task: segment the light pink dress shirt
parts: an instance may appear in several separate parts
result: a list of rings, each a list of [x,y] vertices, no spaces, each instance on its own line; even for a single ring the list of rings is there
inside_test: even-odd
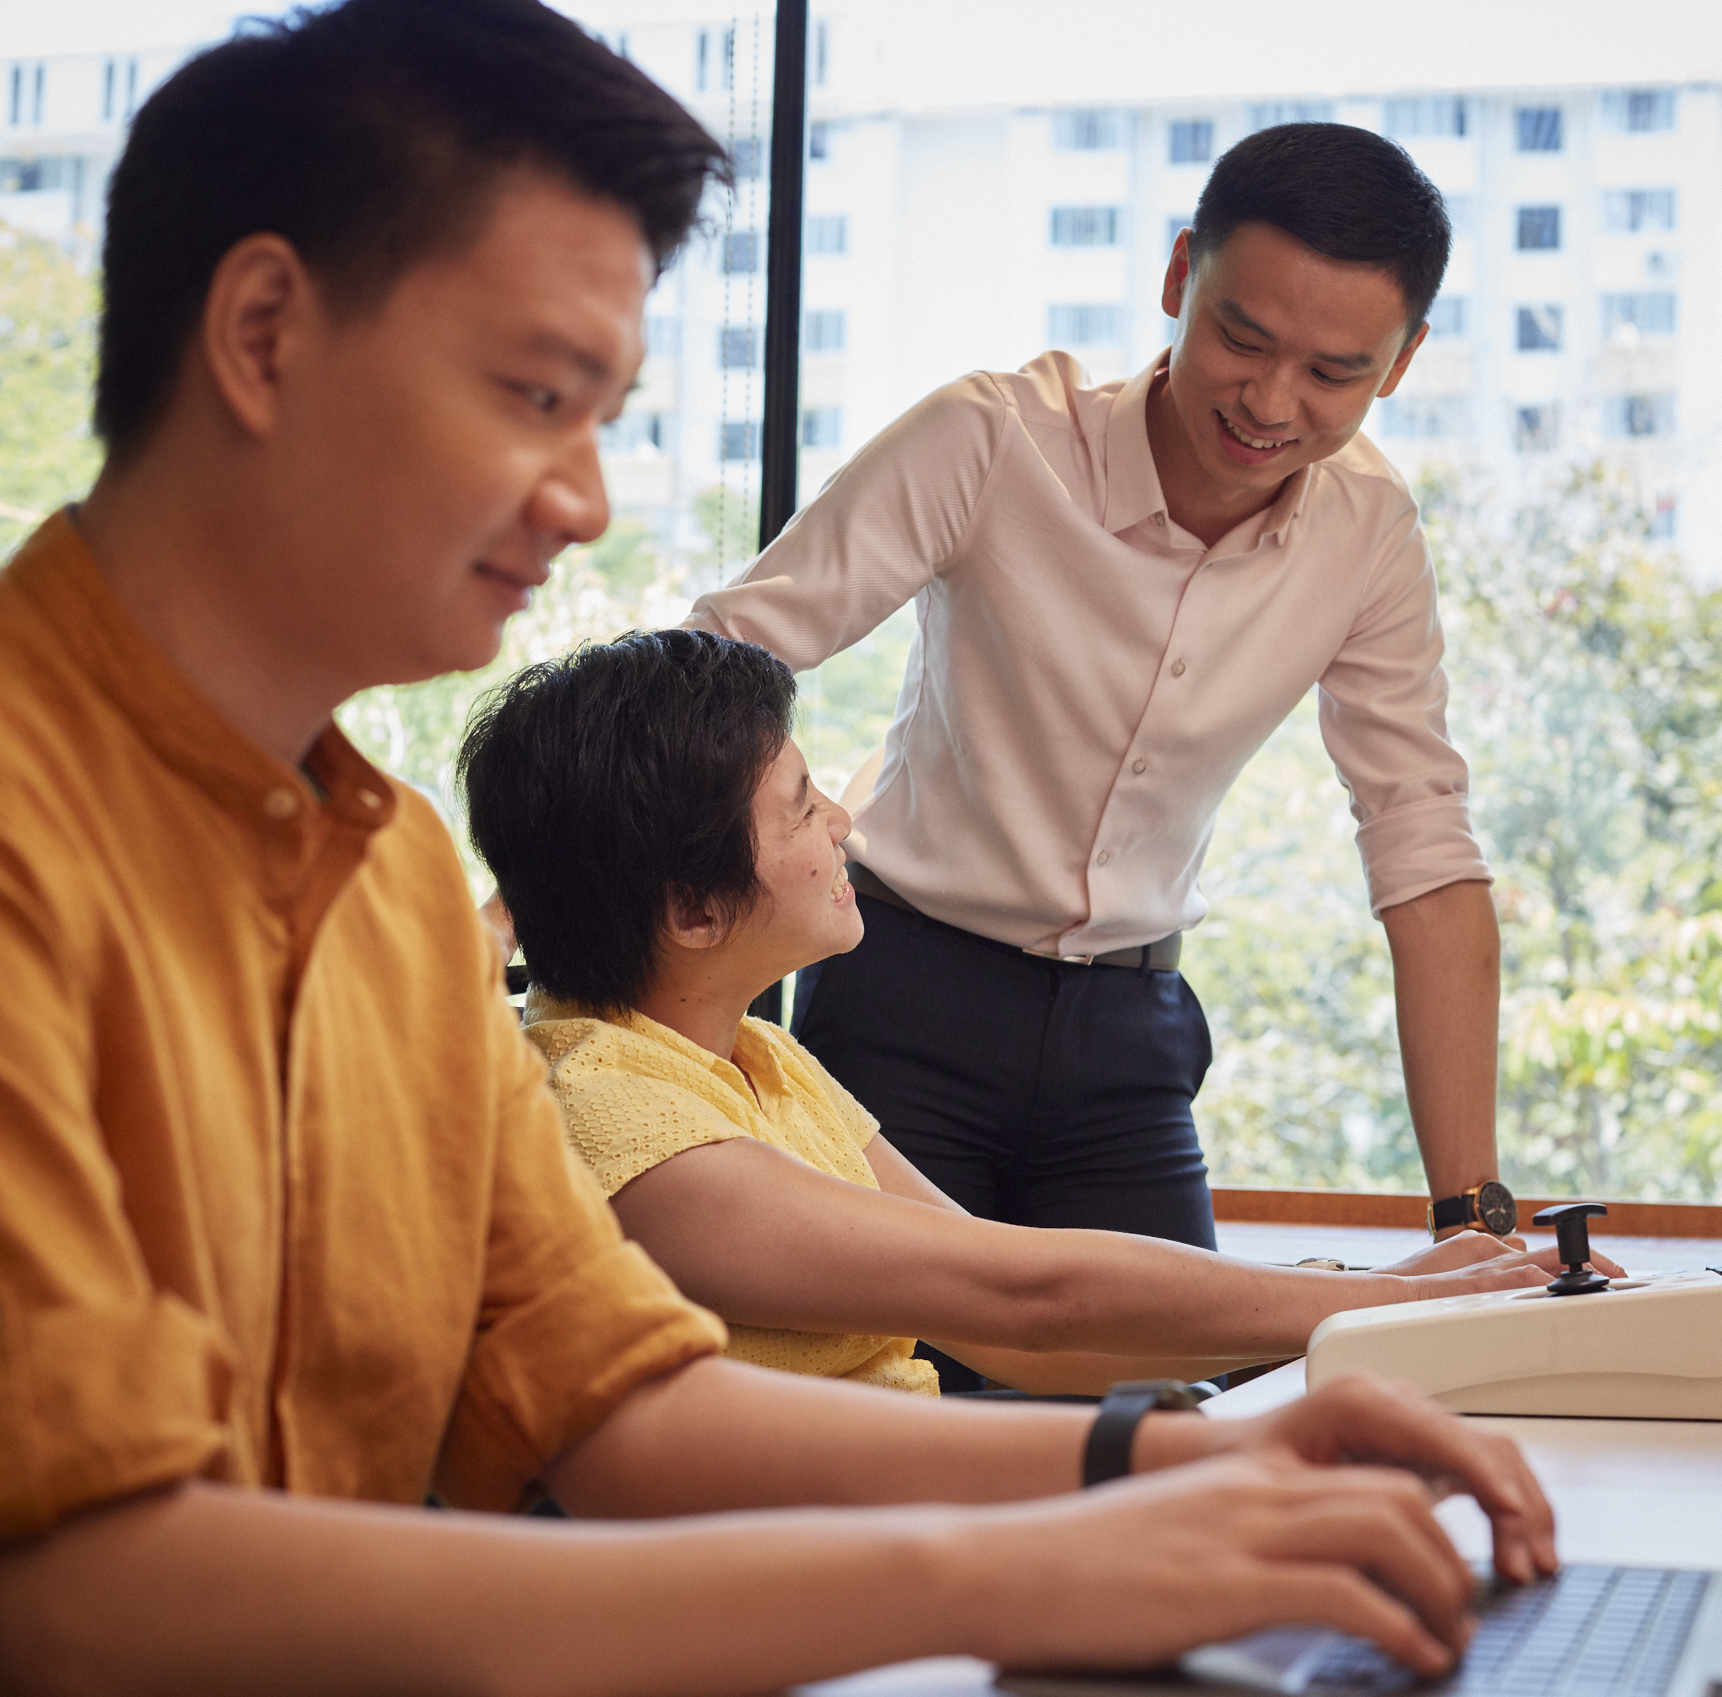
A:
[[[768,647],[799,671],[819,665],[913,598],[918,624],[879,779],[856,821],[863,863],[927,915],[998,940],[1055,954],[1090,954],[1143,943],[1198,923],[1208,909],[1197,880],[1219,805],[1244,764],[1317,681],[1323,736],[1349,791],[1373,910],[1489,872],[1468,824],[1466,764],[1445,737],[1446,688],[1434,574],[1414,502],[1401,478],[1365,438],[1290,478],[1271,506],[1209,548],[1170,520],[1147,440],[1145,402],[1167,358],[1130,380],[1084,389],[1076,362],[1055,351],[1010,374],[974,373],[935,392],[865,446],[735,584],[700,597],[687,622]]]

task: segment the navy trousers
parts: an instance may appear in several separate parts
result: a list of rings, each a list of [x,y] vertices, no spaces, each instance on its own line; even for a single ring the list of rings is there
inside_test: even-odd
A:
[[[860,894],[866,930],[862,944],[797,976],[795,1034],[880,1122],[884,1136],[938,1187],[974,1214],[1022,1225],[1121,1230],[1214,1248],[1213,1209],[1191,1107],[1212,1056],[1200,1002],[1179,973],[1062,963],[1041,958]],[[941,1378],[947,1390],[978,1386],[977,1377],[941,1360]]]

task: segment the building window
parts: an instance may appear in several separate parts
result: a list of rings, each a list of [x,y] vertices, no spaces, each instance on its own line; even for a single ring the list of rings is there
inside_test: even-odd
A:
[[[116,84],[116,63],[110,59],[104,64],[101,117],[104,122],[112,121],[114,115]]]
[[[1118,245],[1121,220],[1119,207],[1063,207],[1052,209],[1050,217],[1050,241],[1052,245],[1064,247],[1112,246]]]
[[[1561,243],[1561,210],[1559,206],[1526,206],[1517,210],[1517,247],[1521,250],[1559,250]]]
[[[1332,101],[1285,101],[1253,104],[1250,108],[1250,126],[1252,131],[1294,122],[1328,122],[1333,120],[1334,106]]]
[[[1670,89],[1607,90],[1601,98],[1601,114],[1603,123],[1613,129],[1635,132],[1647,132],[1673,129],[1675,120],[1674,90]]]
[[[756,326],[737,326],[729,325],[721,328],[719,335],[718,359],[720,367],[725,370],[753,370],[757,367],[760,340]]]
[[[1629,394],[1609,397],[1604,402],[1604,425],[1610,435],[1629,437],[1663,436],[1674,431],[1675,397],[1671,392]]]
[[[733,87],[734,71],[735,32],[732,27],[721,31],[703,30],[697,31],[695,45],[695,88],[703,92],[714,86],[727,91]]]
[[[24,76],[23,67],[15,64],[11,69],[10,78],[8,111],[9,123],[13,126],[21,125],[23,114],[23,102]]]
[[[1464,137],[1469,133],[1467,103],[1461,96],[1388,99],[1383,108],[1384,128],[1388,135],[1396,137],[1415,137],[1437,135]]]
[[[840,310],[811,311],[806,314],[804,342],[806,350],[811,353],[839,353],[844,350],[846,326],[845,313]]]
[[[803,448],[820,449],[837,449],[841,444],[841,408],[833,407],[807,408],[802,415],[801,444]]]
[[[1678,531],[1678,498],[1676,494],[1660,494],[1655,498],[1654,507],[1648,516],[1647,533],[1651,538],[1666,540],[1675,538]]]
[[[1602,194],[1603,227],[1610,232],[1671,231],[1676,227],[1676,201],[1674,188],[1609,190]]]
[[[1601,297],[1603,334],[1606,339],[1631,342],[1644,335],[1672,335],[1675,329],[1676,295],[1671,291],[1644,291],[1624,293],[1606,293]]]
[[[1378,402],[1373,413],[1376,428],[1383,437],[1404,439],[1445,439],[1469,435],[1470,424],[1470,396],[1459,395],[1394,395]]]
[[[1052,135],[1054,149],[1065,151],[1100,151],[1117,149],[1120,145],[1121,128],[1118,113],[1112,109],[1058,111],[1053,114]]]
[[[809,125],[809,158],[815,160],[826,160],[829,156],[829,140],[830,124],[824,120]]]
[[[1546,304],[1539,306],[1522,306],[1517,309],[1516,345],[1519,351],[1556,351],[1562,347],[1563,309],[1559,304]]]
[[[125,114],[128,119],[135,113],[137,101],[138,61],[134,58],[127,62],[126,77]]]
[[[740,181],[757,179],[761,172],[762,145],[758,136],[736,140],[730,154],[736,178]]]
[[[1517,146],[1519,152],[1558,152],[1562,150],[1563,140],[1562,110],[1559,106],[1519,107],[1516,114]]]
[[[662,449],[665,441],[664,415],[653,413],[625,413],[618,419],[600,428],[600,446],[605,453],[620,453],[638,451],[645,448]]]
[[[695,44],[695,65],[694,84],[696,91],[705,91],[709,88],[711,47],[711,31],[701,30],[696,33]]]
[[[1466,335],[1468,312],[1467,297],[1442,294],[1431,303],[1427,318],[1430,336],[1441,338]]]
[[[760,454],[760,425],[758,421],[723,422],[720,427],[720,459],[725,463],[758,461]]]
[[[652,316],[645,319],[645,350],[648,357],[671,359],[678,357],[680,349],[680,321],[673,317],[663,316]]]
[[[0,158],[0,193],[29,193],[75,188],[80,162],[76,156],[28,159],[18,158]]]
[[[824,86],[828,83],[830,59],[829,48],[829,22],[822,19],[815,22],[812,41],[813,81],[816,86]]]
[[[1170,162],[1174,164],[1187,163],[1205,163],[1212,158],[1213,122],[1205,120],[1174,120],[1170,126]]]
[[[1058,348],[1118,345],[1126,340],[1128,309],[1121,304],[1069,304],[1050,306],[1048,312],[1048,339],[1051,346]]]
[[[1559,405],[1551,403],[1521,406],[1516,409],[1514,425],[1514,447],[1521,453],[1538,453],[1551,452],[1558,446],[1560,431]]]
[[[808,254],[823,255],[841,255],[847,252],[847,220],[845,215],[821,215],[809,217],[806,221],[804,231],[805,250]]]
[[[758,235],[755,230],[729,232],[724,238],[722,253],[722,269],[727,274],[751,274],[758,270],[759,248]]]

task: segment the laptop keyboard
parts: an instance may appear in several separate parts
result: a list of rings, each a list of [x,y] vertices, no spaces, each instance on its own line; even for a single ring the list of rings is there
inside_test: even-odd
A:
[[[1430,1689],[1461,1697],[1664,1697],[1710,1578],[1707,1573],[1633,1568],[1570,1567],[1539,1585],[1497,1592],[1483,1604],[1475,1636],[1458,1669]],[[1308,1686],[1384,1695],[1409,1690],[1418,1683],[1414,1675],[1368,1643],[1349,1638],[1338,1641],[1313,1669]]]

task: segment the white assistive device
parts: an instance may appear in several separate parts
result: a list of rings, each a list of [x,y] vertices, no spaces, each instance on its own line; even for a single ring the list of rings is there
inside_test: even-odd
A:
[[[1587,1215],[1607,1212],[1598,1204],[1576,1204],[1538,1214],[1534,1223],[1556,1225],[1565,1271],[1546,1287],[1430,1300],[1333,1314],[1317,1327],[1308,1346],[1306,1373],[1310,1388],[1359,1368],[1411,1383],[1453,1411],[1474,1414],[1722,1420],[1722,1270],[1607,1279],[1589,1269]]]

